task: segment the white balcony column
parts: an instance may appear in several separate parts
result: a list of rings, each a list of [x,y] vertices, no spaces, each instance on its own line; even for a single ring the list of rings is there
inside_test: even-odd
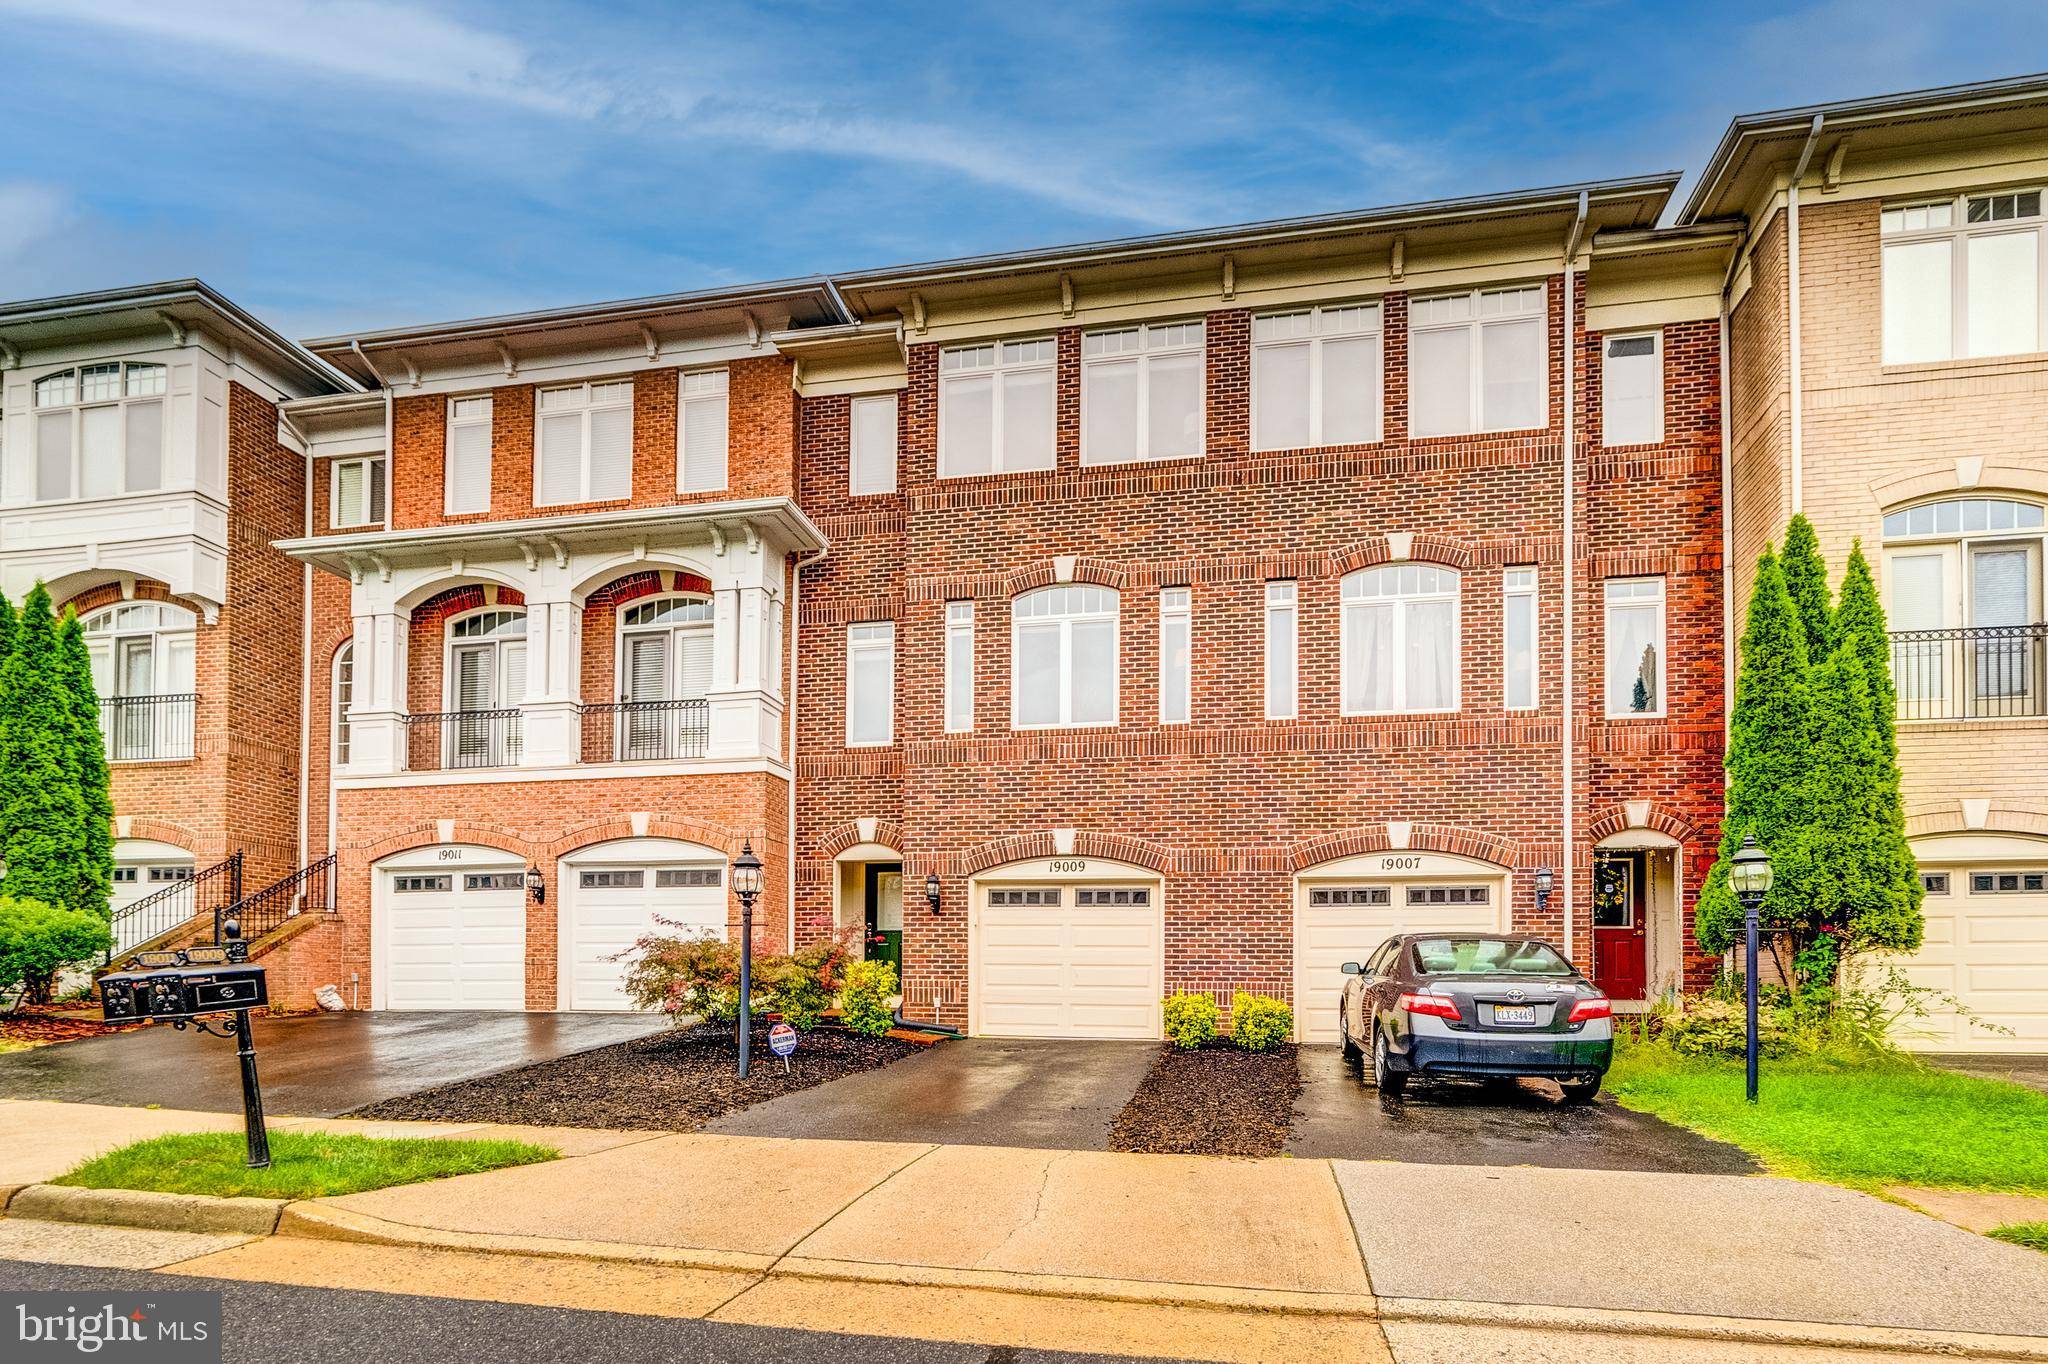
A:
[[[581,607],[570,599],[538,600],[530,595],[527,602],[527,675],[520,709],[522,732],[519,765],[523,767],[556,767],[579,763],[582,758],[580,699],[580,659]]]
[[[771,669],[772,630],[777,614],[773,590],[755,583],[718,592],[714,622],[714,684],[708,696],[709,757],[726,759],[772,757],[779,753],[783,701]]]
[[[355,685],[350,712],[350,760],[344,776],[388,775],[405,770],[407,754],[405,715],[407,708],[407,649],[410,615],[399,608],[361,610],[354,618],[353,653]]]

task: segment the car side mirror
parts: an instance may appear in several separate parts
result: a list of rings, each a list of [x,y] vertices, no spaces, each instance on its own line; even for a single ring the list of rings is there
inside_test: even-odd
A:
[[[1347,961],[1341,967],[1342,973],[1348,975],[1363,975],[1363,970],[1361,964],[1355,961]]]

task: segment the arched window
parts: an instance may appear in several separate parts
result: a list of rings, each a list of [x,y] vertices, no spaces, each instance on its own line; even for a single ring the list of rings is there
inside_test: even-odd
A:
[[[332,766],[337,770],[346,767],[350,760],[351,740],[349,714],[352,705],[354,685],[353,645],[352,641],[343,644],[335,654],[332,667],[333,717],[333,753]]]
[[[1116,724],[1118,713],[1118,593],[1110,588],[1088,585],[1066,585],[1039,589],[1013,601],[1013,725],[1019,728]]]
[[[103,498],[154,490],[162,486],[163,406],[167,371],[162,364],[113,362],[84,366],[45,376],[34,385],[37,501]]]
[[[1888,512],[1884,517],[1885,579],[1889,598],[1888,623],[1894,633],[1892,663],[1902,718],[1946,719],[1970,716],[2043,714],[2039,672],[2048,627],[2043,627],[2043,542],[2048,533],[2042,505],[2029,501],[1987,496],[1942,499]]]
[[[1345,714],[1455,711],[1459,705],[1460,574],[1454,568],[1424,563],[1400,563],[1356,571],[1342,580],[1342,706]]]
[[[456,617],[449,626],[450,655],[447,676],[447,708],[456,711],[479,711],[517,706],[525,691],[526,617],[524,610],[492,608]]]
[[[191,757],[193,740],[196,618],[192,612],[173,603],[124,602],[88,613],[82,621],[111,759],[119,761]]]
[[[647,702],[702,699],[709,690],[712,670],[713,604],[707,597],[667,596],[634,603],[621,613],[618,688],[621,702]]]

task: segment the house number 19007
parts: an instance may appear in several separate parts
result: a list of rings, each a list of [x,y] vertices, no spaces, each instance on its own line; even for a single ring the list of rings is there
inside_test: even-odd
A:
[[[1382,857],[1381,862],[1381,871],[1401,871],[1420,870],[1423,860],[1418,856],[1406,856],[1404,857]]]

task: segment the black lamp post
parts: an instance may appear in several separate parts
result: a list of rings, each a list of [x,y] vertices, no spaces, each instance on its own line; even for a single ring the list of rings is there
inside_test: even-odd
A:
[[[739,1047],[738,1076],[744,1079],[749,1075],[750,1063],[751,1002],[751,948],[753,907],[761,888],[763,864],[753,852],[749,838],[732,864],[732,886],[741,903],[742,934],[739,987]]]
[[[1772,884],[1773,874],[1768,853],[1757,845],[1753,832],[1745,832],[1742,845],[1732,860],[1730,875],[1731,885],[1743,909],[1745,930],[1746,1094],[1748,1101],[1756,1102],[1758,1095],[1759,909]]]

